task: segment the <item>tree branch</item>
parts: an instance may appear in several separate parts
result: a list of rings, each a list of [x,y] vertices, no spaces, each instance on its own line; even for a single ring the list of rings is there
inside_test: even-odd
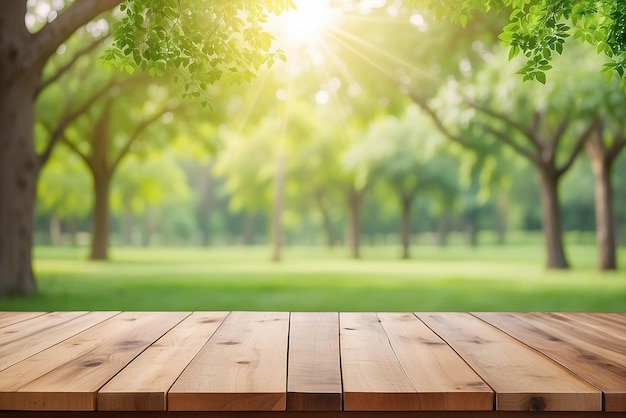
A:
[[[35,98],[48,86],[56,81],[64,74],[83,56],[91,52],[101,45],[103,40],[107,37],[103,37],[101,38],[94,38],[92,42],[79,51],[64,65],[58,69],[54,75],[47,79],[41,82],[41,83],[35,92]]]
[[[130,150],[132,146],[137,140],[140,136],[142,132],[152,124],[157,121],[165,114],[168,112],[175,110],[178,106],[171,106],[165,105],[162,109],[151,116],[145,119],[135,127],[135,129],[116,157],[112,163],[109,167],[109,172],[112,174],[120,163],[123,158],[127,155]]]
[[[559,124],[556,130],[553,134],[546,146],[544,150],[543,156],[545,157],[544,162],[553,162],[556,155],[556,151],[560,142],[566,131],[569,126],[571,117],[570,112],[567,112],[566,114]]]
[[[607,151],[607,160],[610,164],[615,160],[624,147],[626,147],[626,138],[624,134],[624,127],[621,125],[621,129],[615,133],[615,137],[613,142]]]
[[[454,134],[446,127],[441,119],[434,110],[428,105],[427,100],[418,94],[414,92],[409,92],[408,94],[411,99],[429,116],[437,128],[441,133],[452,141],[464,147],[470,149],[474,148],[464,139],[459,135]]]
[[[496,111],[463,95],[461,95],[463,99],[468,105],[481,112],[496,119],[501,121],[515,129],[529,139],[534,146],[538,150],[542,148],[534,131],[529,129],[519,122],[511,118],[507,115]]]
[[[481,124],[482,128],[491,134],[495,136],[507,145],[514,149],[517,153],[526,158],[532,163],[537,163],[538,159],[538,155],[533,153],[529,150],[523,147],[519,144],[511,139],[510,136],[485,124]]]
[[[57,18],[44,26],[41,30],[31,36],[32,41],[30,52],[31,61],[27,64],[34,66],[38,66],[42,68],[47,60],[65,40],[71,36],[77,29],[90,21],[103,12],[113,8],[124,0],[83,0],[73,2],[71,6],[60,12]]]
[[[563,175],[572,165],[578,155],[582,150],[589,137],[594,130],[599,126],[601,122],[600,118],[596,117],[587,127],[581,134],[578,138],[575,145],[565,163],[561,167],[557,168],[557,177]]]
[[[77,145],[70,141],[69,141],[65,135],[61,135],[60,141],[68,147],[72,151],[78,155],[87,165],[92,171],[93,173],[93,170],[94,172],[92,159],[90,158],[79,149]]]
[[[62,136],[67,126],[77,118],[88,111],[97,101],[105,95],[116,82],[112,78],[107,84],[97,91],[88,99],[84,103],[74,110],[70,112],[66,112],[61,118],[57,126],[53,131],[49,128],[48,128],[51,132],[50,138],[43,152],[39,156],[40,167],[46,163],[50,156],[54,147]]]

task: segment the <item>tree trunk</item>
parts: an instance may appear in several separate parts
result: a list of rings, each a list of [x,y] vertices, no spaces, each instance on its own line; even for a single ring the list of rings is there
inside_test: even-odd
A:
[[[201,167],[197,169],[196,176],[196,188],[199,192],[199,201],[196,210],[196,218],[198,229],[200,233],[201,245],[206,247],[210,245],[211,238],[210,233],[210,226],[209,219],[213,203],[213,179],[211,175],[211,171],[210,167]]]
[[[610,180],[612,164],[605,154],[602,150],[594,150],[591,146],[587,148],[591,157],[593,170],[595,181],[595,206],[596,228],[596,236],[598,252],[598,268],[601,270],[617,270],[616,250],[615,219],[613,213],[613,193]]]
[[[31,249],[33,241],[33,232],[35,193],[35,186],[40,166],[33,143],[34,103],[33,98],[40,79],[41,68],[27,67],[23,63],[30,61],[29,53],[30,35],[24,27],[24,18],[26,10],[26,0],[3,2],[0,18],[0,126],[2,130],[0,140],[0,296],[11,294],[30,294],[36,290],[31,264]]]
[[[561,212],[558,196],[558,187],[559,177],[555,169],[543,166],[537,166],[538,170],[541,194],[542,218],[542,226],[547,254],[546,267],[552,269],[569,269],[569,264],[565,255],[562,237]]]
[[[50,242],[53,246],[57,246],[61,244],[61,222],[58,216],[53,213],[50,217]]]
[[[410,258],[410,240],[411,232],[410,217],[413,200],[413,196],[401,196],[402,216],[401,229],[402,251],[402,259],[406,260]]]
[[[70,217],[67,221],[68,233],[70,238],[70,242],[72,246],[77,246],[78,244],[77,233],[78,235],[78,228],[77,219],[74,217]]]
[[[437,223],[436,241],[438,245],[442,247],[447,246],[448,242],[448,235],[450,227],[450,219],[448,214],[444,213],[439,216]]]
[[[152,241],[153,231],[154,233],[153,211],[151,207],[147,207],[146,210],[143,221],[142,236],[142,246],[146,248],[150,246]]]
[[[316,198],[322,217],[323,225],[326,237],[326,243],[328,248],[331,249],[334,247],[335,242],[332,227],[332,223],[329,211],[326,202],[324,193],[322,188],[317,188],[316,193]]]
[[[123,196],[122,209],[122,241],[124,245],[129,246],[133,246],[133,218],[130,201],[130,196]]]
[[[282,215],[285,179],[285,157],[284,153],[281,153],[278,158],[274,182],[274,194],[272,214],[272,230],[271,234],[272,244],[272,248],[271,261],[277,262],[281,260],[282,228]]]
[[[97,174],[96,172],[93,172],[94,190],[94,200],[92,224],[91,249],[90,260],[108,260],[109,235],[109,204],[110,178],[108,174],[104,173]]]
[[[497,223],[497,242],[500,246],[506,244],[507,226],[507,214],[508,200],[506,195],[503,193],[497,197],[496,209]]]
[[[467,212],[465,217],[466,229],[468,244],[472,247],[478,247],[478,216],[479,210],[476,208],[472,208]]]
[[[363,192],[356,190],[351,186],[347,191],[346,196],[348,209],[347,242],[351,258],[356,259],[360,259],[360,214]]]
[[[256,217],[252,214],[246,212],[245,215],[242,233],[243,237],[243,244],[247,246],[251,246],[255,244],[256,230]]]

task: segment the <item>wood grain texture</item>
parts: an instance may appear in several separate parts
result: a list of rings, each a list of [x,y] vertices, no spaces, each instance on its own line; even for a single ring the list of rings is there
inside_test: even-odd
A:
[[[33,412],[25,411],[2,411],[0,415],[4,418],[624,418],[620,415],[601,412],[542,412],[534,411],[530,412],[520,411],[513,412],[509,411],[351,411],[214,411],[209,412],[195,411],[67,411],[48,411],[44,412],[38,411]]]
[[[0,371],[64,340],[86,329],[115,315],[115,312],[96,312],[92,313],[82,312],[57,312],[41,316],[3,328],[0,332]]]
[[[9,368],[0,373],[0,387],[5,386],[0,394],[0,409],[27,410],[96,410],[96,392],[113,376],[149,345],[188,315],[188,313],[127,312],[116,316],[32,357]],[[19,377],[19,387],[7,392],[5,385],[11,386]]]
[[[3,312],[0,312],[0,328],[30,319],[40,316],[45,314],[45,312],[12,312],[7,311]]]
[[[188,364],[206,343],[227,316],[228,312],[195,312],[180,323],[148,348],[119,373],[98,392],[97,403],[97,410],[130,411],[138,411],[167,410],[167,392]]]
[[[197,411],[63,411],[30,412],[26,411],[1,411],[0,416],[4,418],[624,418],[620,415],[601,412],[542,412],[534,411],[530,412],[518,411],[514,412],[508,411],[350,411],[221,411],[213,411],[209,412]]]
[[[168,410],[286,410],[287,352],[289,321],[289,314],[285,312],[278,313],[264,312],[233,312],[225,320],[222,325],[181,375],[168,393]]]
[[[496,410],[567,411],[602,411],[602,394],[599,390],[540,353],[481,320],[468,314],[460,313],[421,313],[417,315],[422,320],[451,346],[496,392]]]
[[[342,393],[339,342],[339,317],[337,313],[326,312],[324,313],[291,313],[290,318],[289,349],[288,357],[287,410],[315,411],[326,410],[342,410]]]
[[[613,335],[618,335],[623,338],[626,338],[626,313],[586,313],[578,312],[576,313],[558,313],[559,316],[564,316],[575,320],[579,323],[607,332]]]
[[[493,410],[494,394],[487,384],[442,340],[412,314],[402,313],[385,313],[377,315],[389,339],[394,352],[402,367],[418,394],[419,410]]]
[[[375,313],[340,313],[340,324],[341,363],[342,367],[344,394],[344,410],[349,411],[384,410],[390,411],[397,410],[417,410],[420,406],[417,393],[399,362],[391,346],[388,338]]]
[[[541,352],[600,389],[604,392],[605,410],[612,412],[626,412],[626,340],[611,331],[607,324],[598,327],[581,322],[571,317],[558,314],[517,314],[475,313],[476,316],[493,325],[519,340]]]
[[[0,416],[10,418],[46,417],[95,418],[198,418],[202,417],[291,418],[336,417],[385,418],[580,418],[621,417],[626,411],[626,314],[552,313],[478,313],[474,314],[444,313],[306,313],[220,312],[176,313],[100,312],[22,313],[0,312],[0,378]],[[342,394],[346,411],[340,411]],[[602,412],[602,390],[606,412]]]

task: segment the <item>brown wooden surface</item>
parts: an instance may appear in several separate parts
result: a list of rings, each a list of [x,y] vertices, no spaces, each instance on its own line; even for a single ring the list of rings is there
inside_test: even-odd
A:
[[[340,318],[341,363],[343,376],[344,398],[344,410],[412,410],[419,409],[418,395],[395,355],[386,334],[375,313],[341,313]]]
[[[188,366],[168,393],[169,410],[286,410],[286,377],[289,313],[233,312],[226,319],[213,337]]]
[[[552,411],[548,412],[532,411],[427,411],[278,411],[127,411],[48,411],[44,412],[14,411],[0,411],[0,415],[4,418],[153,418],[624,418],[621,414],[589,411],[583,412],[564,412]]]
[[[377,313],[159,312],[96,312],[22,313],[0,312],[0,393],[0,418],[37,416],[90,417],[161,417],[176,418],[211,417],[254,417],[311,418],[315,417],[510,418],[574,418],[621,417],[626,411],[626,314],[577,313]]]
[[[45,314],[45,312],[0,312],[0,328],[16,323],[40,316]]]
[[[339,318],[338,313],[324,312],[322,313],[291,313],[290,318],[287,393],[287,409],[303,411],[338,410],[342,410],[342,396],[341,373],[339,345]]]
[[[445,342],[428,328],[412,314],[392,313],[378,314],[378,318],[389,339],[393,350],[404,371],[418,394],[419,410],[493,410],[494,394],[490,388]]]
[[[2,409],[51,410],[96,410],[96,392],[139,353],[188,315],[187,313],[123,313],[104,323],[108,325],[105,330],[96,326],[89,329],[95,333],[86,339],[82,333],[80,340],[70,338],[57,345],[7,369],[0,374],[0,386],[4,392],[7,384],[12,384],[13,392],[5,392],[6,396],[0,397],[4,401],[0,405]],[[72,348],[81,346],[89,348],[79,355],[74,355]],[[7,371],[10,378],[5,380],[4,375]]]
[[[526,344],[534,348],[554,360],[603,391],[605,398],[605,410],[610,411],[626,411],[626,339],[607,325],[596,327],[559,314],[503,314],[484,313],[476,315]]]
[[[167,392],[188,364],[206,343],[227,316],[226,312],[196,312],[188,317],[148,348],[130,364],[119,373],[98,392],[97,410],[147,410],[167,410]]]
[[[602,393],[596,388],[528,346],[523,344],[501,331],[477,318],[465,313],[425,313],[418,315],[424,322],[447,342],[496,392],[496,410],[521,411],[525,410],[568,411],[602,411]]]
[[[100,322],[113,316],[115,312],[95,312],[91,313],[81,312],[57,312],[37,317],[5,327],[0,332],[0,371],[8,367],[64,340]]]

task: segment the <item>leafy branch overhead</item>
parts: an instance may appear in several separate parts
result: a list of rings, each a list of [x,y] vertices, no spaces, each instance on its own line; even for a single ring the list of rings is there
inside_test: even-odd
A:
[[[120,11],[125,15],[115,30],[113,46],[107,50],[101,60],[108,66],[114,66],[131,73],[138,67],[154,76],[161,76],[168,72],[173,72],[176,79],[184,85],[186,96],[205,97],[208,86],[222,79],[232,83],[248,82],[255,77],[255,72],[263,66],[271,67],[276,59],[286,60],[282,50],[272,50],[272,36],[262,28],[271,13],[278,14],[295,6],[291,0],[128,0],[120,5]]]
[[[626,2],[611,0],[541,0],[537,1],[529,0],[411,0],[414,6],[426,8],[439,18],[446,18],[465,25],[469,16],[473,13],[491,10],[510,10],[509,23],[504,28],[499,38],[510,45],[509,59],[522,53],[526,58],[526,64],[518,71],[527,80],[536,80],[542,83],[546,83],[546,72],[552,68],[551,61],[554,53],[562,54],[566,45],[566,39],[572,37],[595,46],[599,54],[604,54],[608,59],[602,70],[608,78],[616,75],[623,79],[626,68]]]

